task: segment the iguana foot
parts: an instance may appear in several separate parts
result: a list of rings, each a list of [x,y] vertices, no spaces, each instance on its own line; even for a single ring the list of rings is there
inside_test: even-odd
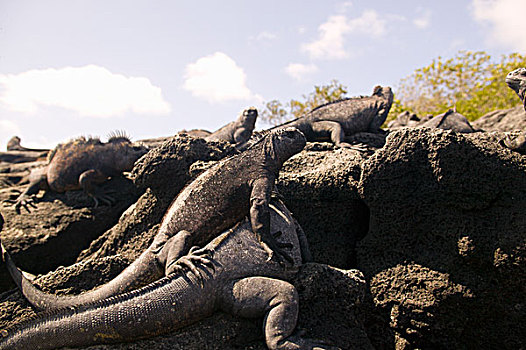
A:
[[[293,264],[294,262],[293,258],[287,253],[282,249],[290,249],[294,246],[289,243],[281,243],[276,240],[276,238],[280,237],[282,233],[281,231],[277,231],[271,236],[266,237],[262,237],[260,242],[263,248],[267,253],[269,257],[268,257],[267,261],[274,259],[278,261],[281,265],[285,259],[288,263]]]
[[[16,200],[7,199],[5,202],[10,203],[14,203],[14,208],[16,213],[20,215],[20,210],[21,206],[23,208],[29,213],[31,212],[31,208],[35,209],[37,208],[35,204],[34,197],[33,195],[30,195],[20,194]]]
[[[113,193],[104,193],[100,192],[102,193],[88,193],[89,196],[93,198],[94,202],[94,204],[93,208],[97,208],[101,201],[104,205],[108,206],[112,206],[116,201],[116,200],[111,194]]]
[[[203,280],[203,269],[199,269],[199,267],[206,266],[210,267],[212,270],[216,270],[212,260],[212,253],[209,249],[201,248],[195,246],[190,249],[187,255],[183,256],[179,259],[167,262],[167,265],[165,269],[165,275],[169,275],[174,273],[178,271],[182,271],[185,267],[188,269],[201,281]]]

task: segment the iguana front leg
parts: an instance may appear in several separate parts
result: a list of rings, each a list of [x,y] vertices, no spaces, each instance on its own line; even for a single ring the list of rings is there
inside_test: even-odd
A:
[[[29,184],[27,188],[19,195],[15,202],[15,206],[14,207],[17,214],[20,214],[20,208],[22,207],[28,212],[30,212],[30,207],[36,208],[35,204],[34,206],[33,195],[38,193],[40,189],[45,189],[47,186],[47,178],[46,176],[47,168],[41,168],[39,169],[32,170],[29,176]]]
[[[276,255],[276,259],[285,258],[288,262],[292,263],[293,259],[281,249],[290,246],[280,244],[270,232],[270,217],[269,204],[275,181],[274,177],[268,175],[257,178],[252,185],[252,190],[250,198],[250,219],[252,228],[263,248],[269,254],[269,260]]]
[[[312,131],[316,134],[322,136],[329,134],[331,141],[337,146],[344,148],[349,148],[354,149],[355,147],[350,144],[343,141],[345,137],[345,133],[342,127],[338,122],[330,121],[319,121],[312,124]]]
[[[104,174],[100,171],[95,169],[91,169],[82,173],[79,177],[79,184],[86,194],[93,198],[94,202],[95,209],[99,204],[99,200],[110,207],[113,203],[114,199],[110,196],[96,189],[95,185],[99,184],[107,180],[108,176]]]

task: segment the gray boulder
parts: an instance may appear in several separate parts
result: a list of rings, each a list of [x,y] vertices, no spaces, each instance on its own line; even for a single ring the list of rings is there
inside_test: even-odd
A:
[[[397,348],[502,348],[515,349],[524,346],[526,310],[524,302],[526,279],[526,243],[524,235],[526,202],[526,158],[499,145],[502,134],[496,133],[459,134],[449,131],[422,129],[403,130],[389,134],[385,147],[377,152],[364,163],[360,184],[360,195],[370,210],[370,231],[357,247],[358,268],[364,272],[371,285],[371,292],[377,307],[376,312],[390,322],[397,335]]]
[[[517,130],[526,130],[526,112],[521,104],[513,108],[501,110],[497,110],[486,114],[473,122],[472,124],[475,128],[482,129],[486,131],[501,131],[505,132]]]

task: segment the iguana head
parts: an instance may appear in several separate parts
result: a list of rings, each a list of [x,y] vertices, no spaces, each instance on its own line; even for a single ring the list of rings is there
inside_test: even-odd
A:
[[[242,112],[237,120],[239,125],[242,125],[249,129],[253,130],[255,125],[256,120],[258,116],[258,112],[256,108],[254,107],[249,107]]]
[[[280,167],[288,159],[295,154],[300,152],[306,146],[306,139],[303,133],[294,127],[288,127],[290,128],[278,129],[271,132],[266,136],[265,145],[265,151],[276,159]]]
[[[114,165],[117,170],[124,171],[131,171],[133,167],[135,162],[141,157],[148,152],[148,148],[141,144],[134,144],[128,139],[121,138],[117,138],[112,140],[110,139],[107,144],[110,145],[114,145],[117,153],[114,158]]]
[[[523,103],[526,110],[526,68],[519,68],[513,71],[512,71],[507,75],[505,80],[508,86],[515,91]]]

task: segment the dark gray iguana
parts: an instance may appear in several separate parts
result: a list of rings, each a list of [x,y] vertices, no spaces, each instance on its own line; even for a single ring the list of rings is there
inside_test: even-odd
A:
[[[210,141],[224,140],[237,145],[242,144],[249,140],[253,132],[258,114],[256,107],[251,107],[244,110],[240,115],[236,121],[227,124],[211,134],[205,137],[205,140]]]
[[[32,196],[42,189],[60,192],[83,189],[86,193],[93,198],[96,207],[100,201],[111,204],[111,197],[97,190],[96,185],[105,181],[110,177],[119,175],[123,172],[131,170],[135,162],[143,155],[147,153],[148,149],[141,145],[133,145],[128,138],[120,134],[110,137],[107,143],[103,143],[97,138],[91,138],[87,139],[82,137],[59,145],[48,154],[48,163],[45,167],[32,170],[29,176],[29,185],[19,196],[15,203],[15,208],[18,212],[22,206],[29,211],[29,206],[34,206]]]
[[[296,275],[302,262],[300,246],[302,231],[284,205],[278,201],[273,201],[269,210],[271,232],[280,240],[281,244],[292,246],[289,252],[294,263],[286,267],[273,260],[268,261],[268,256],[253,231],[251,222],[246,218],[214,239],[202,249],[194,250],[174,262],[172,273],[140,289],[76,308],[66,308],[47,313],[8,329],[0,330],[0,349],[53,349],[66,346],[85,346],[104,343],[116,343],[130,341],[170,332],[205,318],[219,310],[246,318],[263,318],[263,327],[266,343],[269,349],[336,349],[302,337],[294,333],[298,316],[298,294],[293,285],[288,282]],[[178,245],[176,235],[166,242],[166,246]],[[3,252],[9,264],[9,255]],[[23,279],[20,273],[16,278]]]
[[[526,68],[519,68],[507,74],[505,81],[510,88],[516,92],[523,104],[526,112]],[[505,146],[510,149],[526,155],[526,132],[524,132],[512,141],[508,136],[502,141]]]
[[[376,86],[371,96],[365,96],[349,98],[328,103],[315,108],[306,115],[277,126],[270,130],[288,127],[295,127],[304,133],[307,140],[313,142],[330,140],[337,146],[349,148],[360,148],[345,142],[345,136],[349,136],[360,132],[383,133],[383,131],[380,127],[385,122],[393,101],[393,94],[390,87],[386,87]]]
[[[253,144],[244,152],[222,160],[202,173],[182,190],[167,210],[159,229],[151,245],[129,266],[111,281],[91,291],[75,296],[50,296],[32,289],[23,279],[18,287],[33,306],[40,309],[52,309],[89,303],[95,300],[101,300],[151,282],[171,272],[171,263],[187,253],[192,246],[203,246],[219,234],[232,226],[248,215],[253,229],[270,257],[275,256],[276,261],[288,257],[270,234],[270,222],[268,206],[277,176],[284,162],[293,155],[301,151],[305,145],[305,139],[302,133],[292,127],[271,132]],[[172,242],[168,247],[164,244],[173,236]]]

